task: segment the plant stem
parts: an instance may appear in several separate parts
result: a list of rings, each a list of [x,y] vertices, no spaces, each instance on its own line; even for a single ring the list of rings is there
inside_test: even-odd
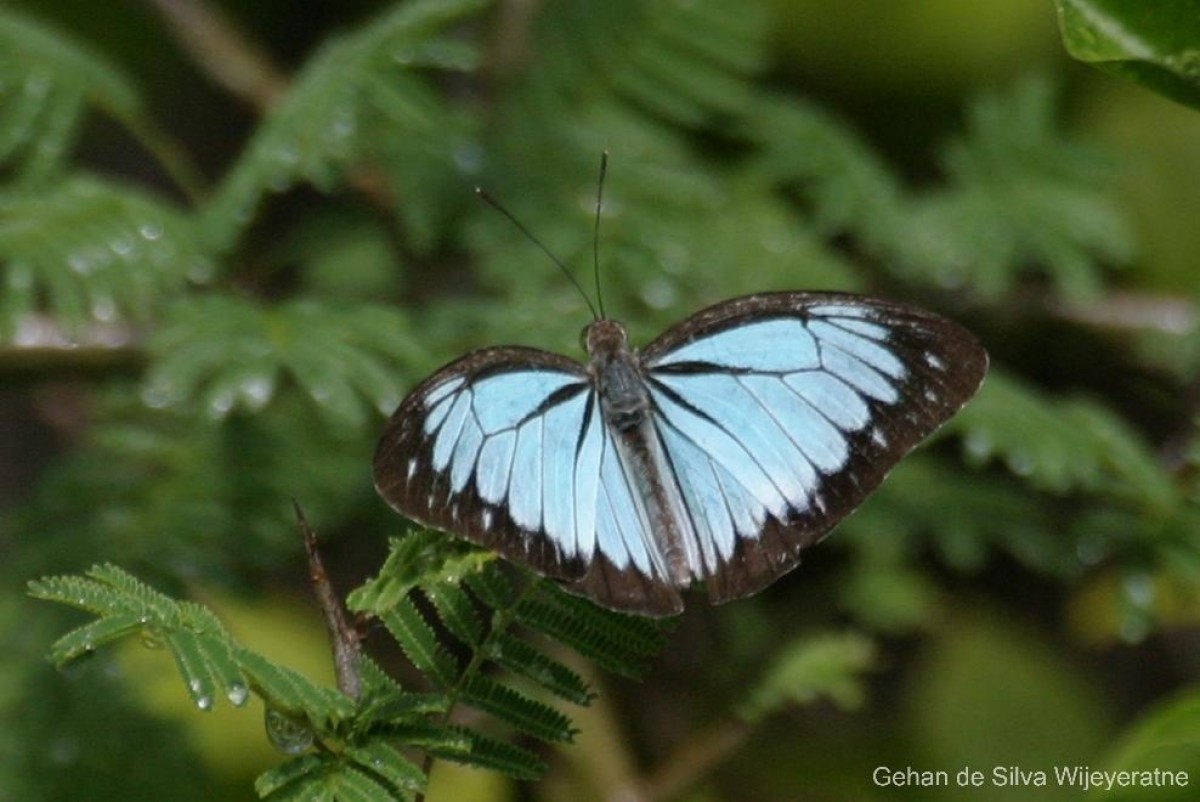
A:
[[[621,789],[609,798],[615,801],[655,802],[675,798],[715,766],[723,762],[741,747],[754,729],[752,725],[735,718],[728,718],[713,725],[682,744],[656,770],[639,782],[636,788]]]
[[[348,697],[357,700],[361,692],[361,682],[359,673],[360,641],[357,631],[349,625],[344,609],[329,580],[317,547],[317,538],[307,521],[299,504],[293,498],[293,503],[298,525],[303,536],[309,564],[310,576],[318,602],[324,615],[334,657],[335,672],[339,690]]]
[[[263,50],[215,7],[201,0],[144,0],[166,18],[169,29],[185,50],[209,78],[261,112],[266,110],[287,87],[288,79]]]

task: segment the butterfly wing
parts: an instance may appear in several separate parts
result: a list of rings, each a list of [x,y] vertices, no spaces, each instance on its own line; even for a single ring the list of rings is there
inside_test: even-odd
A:
[[[654,404],[657,431],[690,518],[694,575],[705,580],[711,600],[720,602],[752,594],[795,566],[803,550],[818,541],[867,497],[903,456],[956,412],[975,393],[987,370],[987,354],[970,333],[951,321],[907,305],[855,295],[824,293],[770,293],[735,299],[710,307],[667,331],[641,353]]]
[[[533,349],[507,347],[479,350],[441,369],[415,389],[394,413],[374,455],[376,489],[393,508],[410,519],[467,538],[614,607],[660,613],[677,612],[682,606],[677,590],[663,580],[644,521],[644,504],[617,459],[612,437],[599,412],[591,378],[581,365],[560,355]]]

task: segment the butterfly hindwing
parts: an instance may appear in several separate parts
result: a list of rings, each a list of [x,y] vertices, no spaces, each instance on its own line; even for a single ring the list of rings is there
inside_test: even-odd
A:
[[[902,457],[958,410],[979,386],[987,367],[987,355],[971,334],[953,322],[906,305],[854,295],[823,293],[771,293],[736,299],[710,307],[670,329],[644,350],[642,357],[655,405],[656,425],[690,518],[699,562],[693,573],[705,580],[711,598],[717,602],[752,594],[798,564],[801,551],[818,540],[863,501]]]

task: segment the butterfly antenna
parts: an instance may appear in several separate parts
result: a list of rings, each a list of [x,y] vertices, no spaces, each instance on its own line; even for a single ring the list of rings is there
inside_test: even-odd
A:
[[[593,260],[595,291],[601,319],[606,318],[600,282],[599,251],[599,237],[603,200],[603,192],[607,171],[609,153],[605,149],[601,155],[600,167],[597,190],[593,238]]]
[[[603,315],[597,313],[596,307],[588,297],[578,281],[566,265],[503,205],[482,187],[476,187],[475,192],[478,197],[504,216],[551,260],[557,266],[580,293],[592,314],[594,319],[601,319]]]

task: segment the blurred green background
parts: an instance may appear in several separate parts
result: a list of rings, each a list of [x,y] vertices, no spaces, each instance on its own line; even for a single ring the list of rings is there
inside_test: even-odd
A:
[[[209,603],[245,643],[319,681],[333,676],[290,507],[295,496],[327,542],[326,562],[343,593],[374,573],[401,524],[374,495],[368,465],[385,414],[422,375],[471,348],[511,341],[574,354],[588,310],[555,268],[470,192],[483,183],[573,267],[588,269],[597,157],[612,152],[600,251],[607,307],[642,344],[671,322],[730,295],[768,289],[850,289],[906,298],[967,322],[993,354],[994,370],[978,399],[793,573],[753,599],[713,609],[696,600],[641,684],[588,672],[600,695],[538,785],[438,765],[430,799],[605,799],[624,784],[645,783],[647,800],[1078,799],[1073,788],[916,789],[874,783],[875,767],[1044,771],[1066,765],[1181,769],[1200,782],[1198,467],[1200,112],[1156,94],[1154,73],[1117,69],[1150,87],[1072,61],[1047,0],[849,2],[460,2],[393,37],[388,20],[407,4],[149,0],[117,4],[25,0],[0,5],[0,588],[0,800],[253,799],[252,778],[278,761],[263,734],[260,708],[194,710],[165,654],[129,642],[59,673],[43,659],[51,642],[81,618],[24,597],[27,580],[113,561],[165,590]],[[758,721],[740,715],[780,653],[833,632],[865,650],[833,661],[816,691]],[[1167,29],[1200,42],[1197,3],[1170,2]],[[1102,794],[1107,799],[1192,799],[1194,794],[1151,787]],[[1103,12],[1114,3],[1060,3]]]

